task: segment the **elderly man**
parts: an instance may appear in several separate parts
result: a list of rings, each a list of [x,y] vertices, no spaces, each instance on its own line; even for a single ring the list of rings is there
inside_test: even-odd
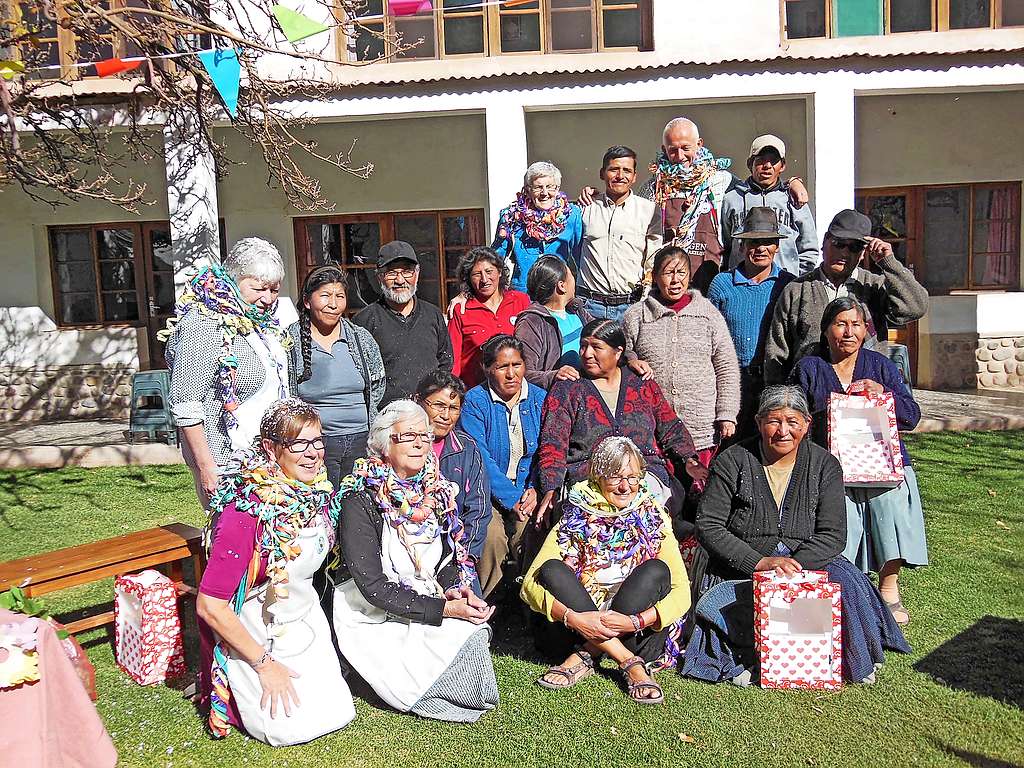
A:
[[[722,263],[722,247],[720,227],[722,204],[728,188],[738,180],[727,170],[732,161],[724,158],[718,159],[705,147],[697,125],[687,118],[677,117],[664,126],[662,147],[655,162],[650,167],[653,176],[639,192],[640,196],[653,200],[660,210],[664,231],[664,240],[684,248],[690,259],[691,285],[704,293]],[[797,178],[788,183],[789,194],[793,196],[795,205],[803,205],[807,200],[806,189]]]
[[[808,206],[795,207],[781,178],[786,166],[786,145],[779,137],[768,134],[757,137],[752,143],[746,164],[751,173],[745,181],[737,182],[726,194],[722,204],[722,241],[725,251],[722,269],[731,269],[744,259],[742,240],[733,236],[742,230],[746,212],[753,207],[770,207],[776,212],[783,237],[775,260],[780,268],[794,275],[803,275],[814,269],[821,260],[813,216]]]
[[[605,185],[605,193],[596,193],[591,187],[586,190],[589,203],[583,209],[583,236],[576,280],[576,293],[592,317],[621,320],[627,308],[641,298],[645,285],[649,284],[653,255],[662,245],[661,219],[653,202],[631,192],[636,180],[637,154],[628,147],[618,145],[609,148],[603,157],[600,177]]]
[[[871,349],[886,341],[889,326],[906,324],[920,319],[928,309],[928,292],[916,280],[911,272],[897,260],[889,243],[871,236],[871,219],[856,211],[846,208],[834,217],[824,238],[824,261],[818,268],[787,285],[775,308],[765,351],[765,377],[768,384],[784,381],[797,361],[813,349],[819,340],[821,319],[825,306],[835,298],[851,295],[860,300],[869,310],[869,332],[864,346]],[[862,255],[866,256],[866,266],[875,265],[882,273],[875,274],[860,266]]]
[[[733,269],[715,276],[708,290],[707,298],[722,314],[733,340],[740,368],[740,410],[737,418],[736,439],[751,437],[757,431],[753,418],[764,383],[763,364],[765,343],[774,306],[787,283],[793,279],[793,275],[780,269],[775,260],[783,234],[780,230],[775,210],[765,207],[752,207],[747,213],[742,230],[734,235],[743,244],[744,260]]]
[[[381,286],[381,297],[353,317],[353,322],[367,329],[378,344],[385,369],[386,388],[380,408],[397,399],[412,397],[418,382],[429,372],[437,369],[452,370],[453,353],[443,314],[433,305],[415,298],[420,271],[417,255],[409,243],[397,240],[385,244],[380,248],[376,266],[376,274]]]

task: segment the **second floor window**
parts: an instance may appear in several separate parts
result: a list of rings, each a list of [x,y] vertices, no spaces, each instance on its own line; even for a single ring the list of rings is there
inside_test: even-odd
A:
[[[343,56],[349,60],[364,61],[379,59],[430,59],[497,55],[651,49],[651,0],[517,0],[485,6],[478,0],[433,0],[431,10],[414,16],[388,17],[386,0],[368,0],[362,15],[364,28],[346,41]],[[416,45],[404,51],[386,41],[400,38],[402,46]]]
[[[1024,26],[1024,0],[783,0],[785,13],[786,35],[788,39],[858,36],[927,31],[937,31]]]

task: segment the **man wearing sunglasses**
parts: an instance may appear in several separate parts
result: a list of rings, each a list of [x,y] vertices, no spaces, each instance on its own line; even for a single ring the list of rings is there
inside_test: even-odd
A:
[[[889,326],[901,326],[919,319],[926,313],[928,306],[928,291],[916,281],[912,272],[897,259],[890,244],[871,235],[872,223],[868,217],[852,209],[845,209],[835,215],[824,238],[822,265],[787,285],[776,305],[765,350],[764,373],[767,385],[783,382],[799,359],[814,350],[819,341],[821,317],[827,304],[838,297],[854,296],[869,309],[868,336],[863,347],[873,349],[886,342]]]

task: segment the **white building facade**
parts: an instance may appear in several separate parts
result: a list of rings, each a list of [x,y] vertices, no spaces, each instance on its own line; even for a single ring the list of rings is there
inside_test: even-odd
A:
[[[481,9],[472,25],[441,12],[407,21],[406,37],[423,37],[422,59],[389,60],[322,73],[345,86],[330,100],[288,103],[288,110],[317,118],[308,135],[323,147],[345,148],[357,138],[356,159],[376,166],[368,181],[336,173],[321,179],[335,210],[312,216],[290,208],[279,191],[268,188],[262,159],[225,126],[219,136],[239,165],[218,185],[211,163],[183,161],[175,136],[188,126],[165,129],[165,159],[133,172],[153,190],[156,203],[136,218],[105,204],[86,202],[51,209],[10,188],[0,192],[7,214],[0,226],[0,387],[0,420],[124,414],[132,371],[163,365],[156,339],[196,253],[214,254],[244,236],[259,235],[278,245],[289,269],[283,292],[293,297],[308,268],[330,257],[351,268],[353,306],[376,297],[371,265],[380,244],[396,237],[414,243],[422,259],[421,295],[445,304],[458,256],[472,245],[489,244],[499,210],[513,200],[529,162],[546,159],[559,166],[569,196],[585,184],[597,184],[601,157],[608,146],[622,143],[637,150],[641,166],[654,159],[665,122],[681,114],[696,121],[707,146],[742,178],[751,138],[776,133],[788,144],[787,173],[807,180],[819,237],[836,211],[851,206],[867,212],[932,294],[929,315],[897,335],[911,346],[917,387],[1024,387],[1024,313],[1021,301],[1021,188],[1024,160],[1017,138],[1024,123],[1024,26],[1024,2],[985,0],[877,0],[879,15],[851,16],[840,0],[722,0],[718,3],[593,1],[570,20],[560,19],[557,0],[538,0],[514,15],[499,6]],[[337,40],[338,57],[360,57],[359,41]]]

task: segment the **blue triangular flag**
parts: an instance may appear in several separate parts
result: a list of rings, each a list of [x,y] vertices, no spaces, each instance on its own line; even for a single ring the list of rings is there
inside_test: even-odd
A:
[[[198,53],[199,58],[207,71],[227,110],[232,117],[236,117],[241,74],[238,54],[235,49],[222,49],[218,50],[202,51]]]

